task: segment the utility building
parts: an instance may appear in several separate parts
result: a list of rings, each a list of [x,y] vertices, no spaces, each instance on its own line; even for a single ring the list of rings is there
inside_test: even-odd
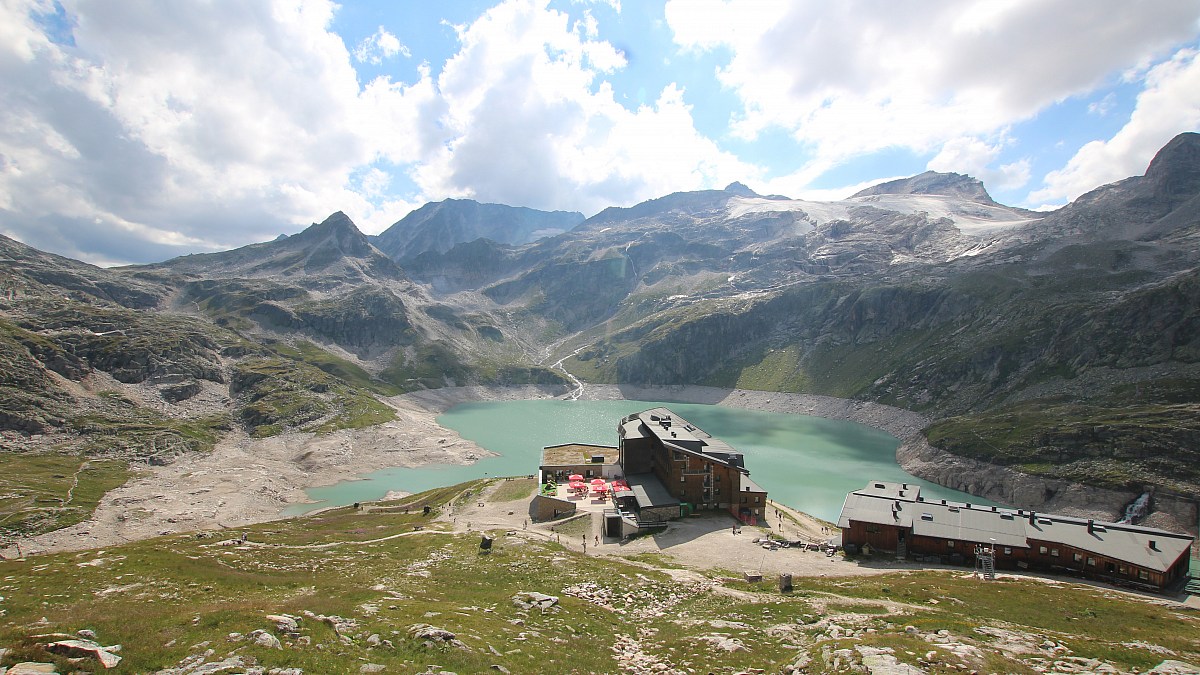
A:
[[[865,488],[847,494],[839,519],[843,545],[851,544],[932,561],[970,565],[977,549],[994,550],[994,565],[1000,569],[1030,569],[1073,574],[1123,585],[1161,590],[1184,582],[1188,574],[1190,553],[1194,540],[1190,536],[1147,527],[973,504],[925,499],[915,484],[871,482]]]

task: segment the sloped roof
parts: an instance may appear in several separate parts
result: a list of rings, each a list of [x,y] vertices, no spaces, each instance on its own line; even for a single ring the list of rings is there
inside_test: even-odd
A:
[[[655,435],[664,445],[672,449],[691,454],[737,469],[745,473],[743,454],[724,441],[716,438],[677,415],[667,408],[661,407],[647,410],[633,416],[643,425],[637,431],[637,438],[649,433]],[[636,437],[627,429],[625,438]]]
[[[1009,510],[993,510],[989,507],[979,507],[965,508],[965,505],[913,502],[906,506],[916,511],[913,521],[913,534],[986,544],[994,540],[997,545],[1024,548],[1029,546],[1025,532],[1024,520],[1018,518]]]
[[[1049,516],[1039,514],[1032,525],[1028,523],[1028,518],[1024,519],[1026,534],[1029,539],[1061,544],[1107,557],[1125,561],[1144,568],[1160,572],[1166,571],[1185,553],[1193,542],[1192,537],[1156,529],[1124,524],[1094,522],[1089,533],[1088,521],[1084,519],[1053,515]]]
[[[849,528],[851,520],[861,522],[910,528],[913,524],[912,516],[915,510],[910,503],[857,492],[847,494],[837,525],[842,528]]]
[[[1194,540],[1190,536],[1157,529],[1126,524],[1098,522],[1072,517],[946,501],[934,502],[921,499],[918,487],[907,484],[872,481],[866,488],[848,493],[838,520],[839,527],[848,528],[851,521],[910,528],[914,534],[986,544],[993,540],[1000,546],[1029,548],[1033,541],[1057,544],[1093,553],[1163,573],[1185,555]]]

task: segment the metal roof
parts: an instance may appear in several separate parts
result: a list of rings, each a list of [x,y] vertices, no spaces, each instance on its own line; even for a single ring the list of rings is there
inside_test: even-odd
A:
[[[640,412],[631,417],[640,421],[644,428],[638,429],[638,438],[648,432],[656,436],[663,444],[671,449],[689,453],[738,469],[745,473],[743,454],[724,441],[716,438],[677,415],[667,408],[659,407]],[[626,438],[633,437],[626,426]],[[630,422],[623,422],[623,428]]]
[[[637,474],[627,475],[625,479],[630,488],[629,492],[636,496],[639,508],[679,505],[679,500],[672,496],[657,478],[651,473]],[[615,495],[619,498],[626,495],[626,491],[620,491]]]
[[[986,544],[992,541],[1001,546],[1025,548],[1029,546],[1025,532],[1024,521],[1008,511],[993,510],[989,507],[975,507],[967,508],[963,505],[951,504],[944,505],[925,502],[911,502],[904,505],[916,512],[911,523],[914,535],[935,537]]]
[[[1163,572],[1170,568],[1188,549],[1193,542],[1191,537],[1152,528],[1146,528],[1132,525],[1094,522],[1089,529],[1088,520],[1078,518],[1038,514],[1033,519],[1035,523],[1029,524],[1027,517],[1023,521],[1028,539],[1060,544],[1115,559],[1122,560],[1147,569]],[[1155,548],[1149,547],[1152,541]]]
[[[986,544],[995,539],[996,545],[1025,548],[1032,546],[1034,541],[1061,545],[1124,561],[1143,568],[1160,572],[1166,571],[1186,553],[1194,540],[1189,536],[1157,529],[1125,524],[1099,522],[1065,516],[953,502],[919,501],[919,487],[907,484],[872,481],[866,488],[848,493],[838,520],[838,527],[849,528],[851,521],[911,528],[912,534]]]
[[[906,528],[912,527],[912,520],[915,509],[909,503],[856,492],[847,494],[837,525],[842,528],[849,528],[851,520],[860,522],[896,526]],[[900,508],[896,508],[898,503]]]
[[[766,491],[750,478],[749,474],[742,474],[739,480],[741,492],[749,491],[752,492],[760,492],[765,493]]]

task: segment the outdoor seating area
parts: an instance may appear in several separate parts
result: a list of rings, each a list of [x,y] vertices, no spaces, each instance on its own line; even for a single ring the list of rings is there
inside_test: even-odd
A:
[[[607,507],[617,492],[630,490],[628,484],[623,478],[614,478],[611,482],[599,477],[587,479],[584,475],[575,473],[565,476],[566,484],[557,482],[553,476],[547,476],[539,492],[543,496],[557,498],[594,506]]]

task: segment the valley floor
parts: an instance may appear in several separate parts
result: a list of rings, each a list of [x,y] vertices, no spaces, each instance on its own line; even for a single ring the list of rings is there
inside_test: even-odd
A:
[[[414,467],[432,463],[466,464],[491,453],[436,423],[436,416],[461,402],[561,397],[568,393],[561,387],[521,387],[457,387],[417,392],[387,399],[397,411],[397,420],[382,425],[327,434],[290,433],[259,440],[237,432],[223,438],[210,454],[182,456],[166,466],[142,466],[134,479],[104,496],[90,521],[19,542],[21,552],[26,554],[98,548],[170,533],[217,528],[236,528],[280,518],[287,507],[308,501],[304,489],[340,482],[385,467]],[[675,387],[643,387],[587,384],[577,397],[588,400],[642,399],[714,404],[764,411],[812,415],[867,424],[904,440],[925,426],[927,419],[916,413],[882,405],[821,396],[689,386]],[[18,553],[15,547],[0,552],[8,558]]]

